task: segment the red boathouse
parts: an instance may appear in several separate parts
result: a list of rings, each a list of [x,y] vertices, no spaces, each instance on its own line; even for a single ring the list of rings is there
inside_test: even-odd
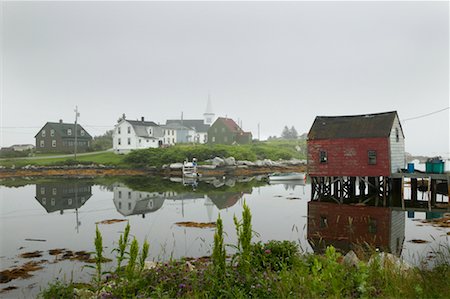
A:
[[[405,149],[404,136],[397,111],[373,114],[344,116],[317,116],[308,134],[308,173],[312,180],[312,200],[329,197],[341,202],[346,198],[353,198],[357,196],[361,198],[381,197],[385,198],[388,191],[389,178],[394,173],[398,173],[405,165]],[[357,195],[356,188],[357,184],[359,191]]]

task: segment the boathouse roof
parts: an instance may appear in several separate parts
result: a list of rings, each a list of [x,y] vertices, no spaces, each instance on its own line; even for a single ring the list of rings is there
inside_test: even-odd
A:
[[[367,138],[388,137],[390,134],[396,117],[398,117],[396,111],[380,113],[359,115],[337,116],[317,116],[308,134],[308,140],[329,139],[354,138]]]

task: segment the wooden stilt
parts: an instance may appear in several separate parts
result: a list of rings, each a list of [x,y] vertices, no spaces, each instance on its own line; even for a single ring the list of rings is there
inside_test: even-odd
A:
[[[418,183],[416,178],[411,178],[411,200],[413,204],[417,201],[417,195]]]

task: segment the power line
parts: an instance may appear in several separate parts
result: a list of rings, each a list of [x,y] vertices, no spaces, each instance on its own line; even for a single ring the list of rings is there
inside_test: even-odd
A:
[[[421,118],[429,116],[446,110],[450,109],[450,105],[449,107],[444,108],[433,112],[421,115],[418,116],[405,119],[402,120],[402,122],[403,122],[407,121]]]

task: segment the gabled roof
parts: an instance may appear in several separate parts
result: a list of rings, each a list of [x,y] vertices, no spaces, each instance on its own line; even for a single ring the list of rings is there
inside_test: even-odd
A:
[[[222,122],[231,132],[238,133],[243,132],[243,131],[236,123],[233,119],[220,117],[215,121],[218,122]]]
[[[124,121],[128,122],[131,126],[132,124],[133,129],[137,136],[142,137],[151,138],[155,138],[151,136],[150,137],[148,130],[149,127],[159,127],[159,125],[152,121],[143,121],[135,120],[137,121],[124,119]]]
[[[163,125],[160,127],[166,128],[178,130],[192,130],[194,129],[189,127],[179,124],[181,123],[172,122],[174,123],[165,124],[167,125]]]
[[[74,138],[75,134],[75,132],[73,131],[75,124],[73,123],[51,122],[47,122],[38,132],[34,137],[36,138],[42,130],[43,128],[47,126],[51,129],[55,130],[55,133],[63,138],[67,137],[68,138]],[[83,130],[85,133],[84,137],[79,134],[77,134],[77,138],[84,139],[92,139],[92,136],[79,124],[77,124],[77,131],[79,131]],[[70,129],[72,130],[72,134],[70,135],[67,134],[69,128]]]
[[[317,116],[308,134],[308,140],[327,139],[354,138],[366,138],[387,137],[389,136],[396,117],[398,118],[396,110],[391,112],[387,112],[374,114],[344,116]]]
[[[182,124],[184,126],[193,128],[199,133],[206,133],[208,130],[210,126],[211,125],[206,124],[205,125],[203,120],[195,120],[191,119],[187,120],[183,119],[184,120],[178,119],[171,119],[173,120],[168,120],[166,121],[166,125],[168,125],[174,123]]]

